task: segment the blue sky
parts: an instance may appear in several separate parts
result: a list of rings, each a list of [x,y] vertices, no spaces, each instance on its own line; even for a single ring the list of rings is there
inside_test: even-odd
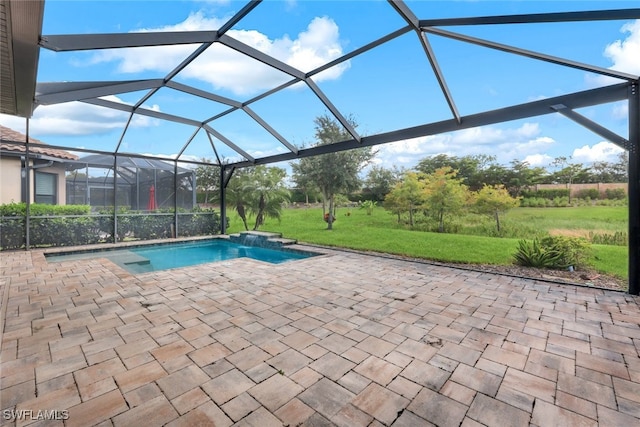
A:
[[[343,114],[353,116],[363,136],[452,118],[447,105],[415,33],[411,32],[314,77],[317,84]],[[406,25],[386,1],[264,1],[227,34],[306,72]],[[595,160],[614,160],[621,149],[556,113],[551,115],[378,146],[377,165],[410,168],[425,157],[443,153],[451,155],[491,154],[504,164],[516,159],[544,166],[558,156],[572,156],[575,162],[589,163]],[[430,41],[460,114],[466,115],[618,82],[583,72],[429,35]],[[160,31],[215,30],[246,3],[238,1],[46,1],[43,29],[44,35]],[[640,20],[582,23],[501,25],[445,28],[453,31],[640,76]],[[58,53],[41,50],[38,77],[39,82],[61,81],[124,80],[162,78],[195,49],[197,44],[165,47]],[[30,121],[30,135],[49,144],[107,151],[116,148],[126,123],[127,114],[78,102],[39,107]],[[243,102],[288,80],[284,75],[216,44],[179,74],[177,81]],[[635,1],[406,1],[419,19],[625,8],[638,7]],[[251,105],[252,109],[296,147],[313,144],[313,119],[328,111],[308,88],[297,85]],[[193,134],[194,128],[136,115],[123,139],[120,150],[174,157]],[[240,110],[212,123],[215,129],[256,157],[286,151],[284,147]],[[143,104],[148,108],[205,121],[228,107],[164,88]],[[626,102],[585,109],[579,112],[627,138]],[[214,158],[205,134],[200,131],[184,152],[183,159]],[[112,95],[109,100],[130,104],[137,102],[146,92]],[[25,120],[0,114],[1,124],[24,132]],[[216,141],[220,156],[239,161],[237,153]]]

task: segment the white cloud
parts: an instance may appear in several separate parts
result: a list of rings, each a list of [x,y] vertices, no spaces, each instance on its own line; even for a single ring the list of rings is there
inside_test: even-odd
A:
[[[583,147],[574,149],[572,157],[575,161],[585,163],[591,163],[595,161],[615,161],[619,154],[625,150],[612,143],[607,141],[602,141],[592,146],[584,145]]]
[[[527,155],[524,159],[530,166],[535,167],[540,166],[544,167],[550,164],[554,159],[550,156],[546,154],[541,154],[537,154]]]
[[[29,122],[31,135],[63,135],[72,136],[91,135],[105,133],[115,130],[123,130],[129,116],[126,112],[79,102],[70,102],[61,104],[42,106],[37,108]],[[24,118],[5,115],[0,115],[0,122],[10,128],[24,133],[26,125]],[[158,120],[145,116],[135,115],[130,125],[132,127],[146,127],[158,124]],[[125,103],[116,96],[109,96],[103,98],[113,102]],[[159,111],[158,105],[144,107],[152,110]]]
[[[640,75],[640,20],[635,20],[634,22],[628,23],[621,28],[621,32],[629,34],[625,40],[617,40],[606,47],[604,55],[613,61],[612,69]]]
[[[504,128],[493,126],[485,126],[449,133],[422,137],[394,142],[381,146],[379,152],[380,164],[385,167],[389,167],[393,165],[412,167],[423,158],[440,154],[455,156],[486,154],[495,155],[498,162],[507,163],[514,159],[521,159],[526,156],[549,150],[555,142],[551,137],[539,136],[541,131],[538,123],[527,122],[516,128]]]
[[[640,20],[636,20],[626,24],[621,27],[620,31],[627,35],[623,40],[619,39],[606,46],[603,55],[610,60],[612,64],[609,69],[615,70],[635,75],[640,75]],[[587,82],[596,85],[607,85],[619,82],[619,80],[610,77],[599,75],[597,76],[587,75]]]
[[[274,40],[256,30],[229,30],[227,35],[306,73],[342,55],[343,51],[339,38],[339,28],[333,20],[327,17],[316,17],[310,22],[305,31],[300,32],[294,41],[287,34]],[[179,77],[196,79],[209,83],[216,89],[227,89],[236,94],[244,95],[272,88],[292,78],[291,77],[216,42],[180,73]],[[148,71],[167,73],[195,50],[193,45],[169,46],[105,50],[92,57],[90,64],[116,62],[120,73],[134,73]],[[185,21],[174,25],[140,30],[141,32],[160,31],[179,31],[216,30],[226,21],[215,17],[209,18],[201,11],[190,15]],[[313,78],[317,81],[339,78],[350,65],[346,62],[323,72]]]

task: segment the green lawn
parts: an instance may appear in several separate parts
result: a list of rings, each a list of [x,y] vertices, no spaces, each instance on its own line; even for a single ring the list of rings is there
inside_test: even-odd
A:
[[[505,216],[504,221],[529,226],[541,230],[549,231],[554,230],[566,230],[606,232],[612,233],[618,231],[627,232],[628,218],[628,207],[589,206],[582,206],[580,207],[558,208],[519,208],[509,211]]]
[[[322,218],[322,210],[318,208],[290,208],[283,211],[281,223],[270,218],[260,230],[282,233],[284,237],[296,239],[301,242],[389,253],[446,262],[496,264],[510,264],[518,242],[518,238],[500,238],[472,235],[432,233],[409,230],[398,224],[394,216],[381,208],[376,208],[370,216],[360,209],[339,209],[333,230],[326,230],[326,224]],[[575,208],[514,208],[504,220],[517,228],[519,223],[545,231],[560,229],[626,231],[626,208],[616,207],[579,207]],[[594,245],[594,266],[598,271],[627,278],[627,247]],[[230,226],[227,233],[242,231],[242,222],[234,211],[229,216]]]

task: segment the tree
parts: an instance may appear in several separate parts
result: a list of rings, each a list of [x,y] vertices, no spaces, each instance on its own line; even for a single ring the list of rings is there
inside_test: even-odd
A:
[[[470,189],[475,190],[482,188],[483,184],[487,182],[487,176],[486,172],[496,165],[494,156],[484,154],[476,155],[469,155],[461,157],[453,156],[449,156],[445,154],[440,154],[435,156],[426,158],[421,160],[416,167],[417,170],[426,174],[433,174],[435,171],[444,167],[448,167],[457,172],[457,176],[463,184],[467,185]]]
[[[284,183],[287,174],[284,169],[276,167],[266,167],[261,165],[251,169],[250,177],[252,188],[249,209],[250,212],[256,215],[255,224],[253,230],[257,230],[264,222],[265,217],[274,218],[280,220],[282,208],[283,204],[289,200],[290,194]]]
[[[425,179],[426,175],[422,173],[408,172],[402,181],[396,184],[389,194],[384,198],[384,208],[397,215],[398,219],[398,223],[400,223],[402,213],[408,212],[409,216],[409,223],[410,227],[414,227],[414,212],[425,204],[426,200],[425,184]]]
[[[475,194],[474,208],[480,213],[489,215],[494,217],[496,221],[497,231],[500,232],[500,223],[499,214],[507,211],[519,205],[519,200],[511,196],[507,190],[502,186],[491,187],[486,185]]]
[[[245,230],[249,230],[247,214],[251,214],[256,216],[254,231],[264,224],[265,217],[280,219],[282,206],[289,198],[289,192],[283,183],[287,172],[281,168],[260,165],[252,168],[242,169],[236,171],[230,180],[226,190],[228,203],[234,207],[243,222]]]
[[[249,169],[240,169],[235,171],[226,188],[225,191],[227,203],[235,209],[243,222],[245,230],[249,230],[246,216],[247,212],[246,206],[249,202],[249,198],[246,190],[250,184]]]
[[[546,173],[545,168],[537,167],[532,168],[527,161],[512,160],[511,164],[511,168],[508,173],[504,182],[503,183],[514,198],[521,194],[522,190],[532,186],[538,183]]]
[[[612,167],[613,182],[628,182],[628,161],[629,163],[628,151],[622,151],[618,156],[618,160]]]
[[[560,156],[554,159],[554,161],[550,164],[560,169],[553,174],[554,177],[560,181],[566,183],[569,189],[569,203],[571,203],[571,186],[575,178],[583,169],[583,164],[574,164],[570,163],[571,157]]]
[[[197,190],[205,193],[204,202],[205,204],[209,203],[209,193],[219,191],[219,167],[210,165],[200,165],[195,169],[196,177]],[[211,159],[203,158],[200,160],[205,163],[211,163]]]
[[[370,195],[373,201],[380,202],[384,200],[386,195],[393,189],[395,185],[401,178],[403,172],[395,166],[393,169],[387,169],[381,166],[372,166],[368,173],[365,182],[365,186],[363,193]]]
[[[293,172],[293,180],[299,188],[306,188],[309,182],[313,182],[322,192],[323,200],[329,204],[327,220],[327,229],[332,229],[335,212],[334,205],[334,195],[343,192],[352,192],[359,188],[360,182],[358,174],[367,163],[376,155],[370,147],[364,147],[350,150],[331,153],[304,158],[291,164]],[[315,119],[315,130],[316,146],[324,145],[352,139],[351,135],[334,119],[325,114]],[[353,128],[357,127],[353,119],[348,119]]]
[[[448,167],[444,167],[436,170],[433,174],[428,176],[425,190],[426,192],[426,205],[431,213],[438,221],[438,229],[440,233],[444,232],[444,220],[445,216],[453,214],[459,211],[466,203],[469,197],[468,187],[462,183],[461,179],[456,178],[457,172]]]

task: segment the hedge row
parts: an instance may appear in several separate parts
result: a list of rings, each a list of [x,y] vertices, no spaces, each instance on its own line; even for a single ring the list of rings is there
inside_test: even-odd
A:
[[[37,247],[86,245],[102,242],[113,242],[113,211],[103,211],[98,215],[90,215],[90,206],[59,206],[32,204],[30,208],[30,245]],[[170,212],[159,212],[160,214],[143,214],[118,210],[118,240],[126,238],[145,240],[157,238],[171,237],[174,214]],[[0,206],[0,250],[25,248],[26,210],[24,204],[14,203]],[[214,210],[197,208],[192,211],[178,216],[178,230],[180,236],[191,236],[217,234],[220,229],[220,217]]]
[[[569,197],[570,191],[569,189],[543,189],[541,190],[526,190],[521,193],[522,198],[538,198],[543,199],[552,200],[556,198]]]
[[[626,198],[626,191],[622,188],[606,189],[602,194],[595,188],[577,190],[572,198],[584,199],[588,198],[592,200],[600,199],[621,200]],[[528,190],[522,191],[521,196],[526,199],[540,199],[553,200],[558,198],[569,197],[570,189],[543,189],[539,190]]]

